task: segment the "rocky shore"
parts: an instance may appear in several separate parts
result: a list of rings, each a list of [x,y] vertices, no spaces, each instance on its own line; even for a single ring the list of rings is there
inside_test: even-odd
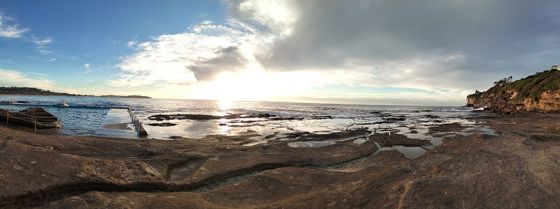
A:
[[[444,138],[443,143],[417,159],[409,160],[397,151],[383,151],[379,145],[406,144],[411,142],[405,136],[396,134],[375,134],[367,141],[360,143],[350,140],[338,141],[332,145],[312,148],[287,146],[288,141],[275,141],[251,147],[242,146],[247,140],[243,137],[210,136],[202,140],[183,139],[174,141],[117,139],[33,134],[0,126],[0,204],[0,208],[560,208],[560,114],[518,114],[503,116],[482,113],[471,118],[479,124],[491,127],[499,134],[452,134]],[[457,133],[463,126],[450,124],[429,129],[434,133]],[[326,138],[345,137],[345,133]],[[321,140],[316,136],[304,136],[314,140]]]

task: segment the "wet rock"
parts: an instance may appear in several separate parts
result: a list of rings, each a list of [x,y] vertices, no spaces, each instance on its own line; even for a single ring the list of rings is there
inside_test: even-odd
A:
[[[370,131],[364,128],[360,128],[358,129],[353,129],[344,131],[329,133],[320,133],[300,132],[290,133],[286,134],[286,139],[294,139],[300,141],[313,141],[334,140],[349,139],[357,137],[362,137],[370,133]]]
[[[394,122],[388,121],[381,121],[377,122],[370,123],[370,124],[374,125],[385,124],[389,124]]]
[[[328,115],[323,115],[325,116],[313,116],[310,118],[317,120],[329,119],[333,119],[333,117]]]
[[[178,136],[170,136],[169,139],[176,140],[181,140],[186,138],[179,136]]]
[[[149,120],[163,121],[166,120],[206,120],[221,119],[225,117],[223,116],[208,115],[202,114],[173,114],[169,115],[160,114],[156,115],[153,115],[148,117]]]
[[[261,113],[257,114],[251,115],[229,114],[224,116],[215,115],[199,114],[161,114],[153,115],[148,117],[149,120],[161,121],[170,120],[187,120],[204,121],[208,120],[229,119],[249,119],[253,118],[256,119],[279,120],[302,120],[305,118],[299,117],[292,117],[294,116],[287,117],[279,116],[267,113]],[[241,122],[256,122],[251,120],[246,121],[238,121]]]
[[[384,118],[385,117],[389,117],[393,116],[393,114],[385,112],[381,112],[378,116]]]
[[[275,117],[277,116],[272,114],[266,113],[258,113],[260,114],[256,115],[256,117],[263,118]]]
[[[370,124],[387,124],[401,122],[406,120],[407,119],[406,116],[402,115],[398,116],[392,116],[391,114],[387,114],[383,113],[383,114],[379,116],[382,118],[382,121],[374,122]]]
[[[270,117],[267,119],[273,121],[288,120],[302,120],[305,118],[297,117],[285,117],[275,116],[274,117]]]
[[[390,122],[391,123],[400,121],[404,121],[406,120],[406,116],[398,116],[394,117],[389,117],[383,118],[386,122]]]
[[[168,127],[175,126],[178,124],[166,122],[164,123],[150,123],[146,125],[161,127]]]
[[[433,112],[433,110],[427,109],[423,110],[417,110],[412,112],[418,113],[429,112]]]
[[[459,123],[451,123],[449,124],[444,124],[428,128],[430,133],[443,132],[457,132],[461,131],[466,128]]]

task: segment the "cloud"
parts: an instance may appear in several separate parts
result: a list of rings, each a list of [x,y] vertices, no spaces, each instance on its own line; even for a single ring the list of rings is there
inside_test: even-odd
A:
[[[25,35],[30,29],[22,27],[16,24],[7,24],[5,23],[14,19],[7,16],[0,12],[0,38],[10,38],[14,39],[19,38],[26,42],[32,43],[36,45],[36,51],[42,55],[53,54],[53,52],[47,47],[55,41],[50,37],[40,37],[33,35]]]
[[[291,34],[293,30],[293,25],[297,20],[299,16],[296,6],[292,0],[270,0],[266,1],[254,0],[230,0],[228,5],[231,11],[232,17],[241,21],[264,32],[268,32],[280,36],[287,36]]]
[[[119,76],[109,82],[110,85],[122,87],[176,85],[188,85],[196,82],[197,78],[202,80],[213,77],[215,73],[223,72],[226,64],[228,69],[236,69],[255,58],[251,58],[253,45],[248,43],[255,39],[253,34],[248,30],[237,24],[220,25],[209,22],[204,22],[193,26],[183,33],[170,35],[163,35],[153,38],[153,40],[137,44],[136,50],[134,54],[124,57],[117,66],[122,71]]]
[[[55,86],[55,82],[39,74],[26,74],[19,71],[15,70],[0,69],[0,82],[4,86],[32,87],[50,90],[57,89]]]
[[[195,64],[186,68],[190,69],[194,74],[195,78],[199,81],[205,80],[209,80],[213,78],[221,72],[232,72],[237,71],[242,69],[247,61],[244,57],[239,51],[238,47],[228,47],[215,52],[216,56],[210,59],[194,63]]]
[[[122,73],[110,82],[116,86],[136,86],[170,84],[179,85],[189,85],[219,79],[221,74],[256,70],[290,75],[294,78],[301,73],[312,73],[316,79],[306,80],[317,91],[308,93],[329,95],[329,88],[337,85],[371,87],[393,87],[423,89],[436,94],[452,97],[454,101],[462,100],[468,91],[487,88],[494,80],[511,75],[519,77],[528,75],[557,63],[560,56],[560,3],[552,0],[539,1],[521,0],[513,2],[506,0],[455,0],[451,1],[433,0],[422,1],[402,0],[309,0],[305,1],[293,0],[225,0],[230,12],[224,24],[205,22],[193,26],[183,33],[161,35],[149,41],[137,44],[135,53],[123,58],[118,66]],[[375,96],[375,92],[363,95]],[[424,95],[427,101],[432,97]],[[355,88],[345,94],[351,94]]]
[[[10,38],[14,39],[19,38],[26,42],[33,43],[36,47],[37,52],[43,55],[51,54],[56,53],[50,50],[48,46],[54,42],[54,39],[50,37],[39,37],[32,34],[30,35],[25,35],[30,29],[22,27],[16,24],[7,24],[5,23],[14,19],[7,16],[0,12],[0,38]]]
[[[45,55],[54,53],[47,47],[55,41],[52,38],[48,37],[39,37],[32,35],[27,41],[32,43],[36,45],[37,48],[36,49],[39,53]]]
[[[127,43],[127,47],[130,47],[128,48],[133,47],[139,43],[135,41],[130,41],[128,42]]]
[[[16,24],[7,24],[8,21],[12,19],[12,18],[6,16],[2,13],[0,11],[0,37],[5,38],[18,38],[22,37],[24,33],[25,33],[30,30],[23,28]]]
[[[50,44],[53,43],[53,39],[49,37],[40,38],[38,37],[32,36],[32,39],[31,37],[30,41],[35,44],[39,47],[45,47]]]
[[[394,85],[433,87],[438,86],[454,89],[465,89],[483,86],[495,79],[511,73],[520,76],[530,71],[542,70],[556,61],[560,53],[556,47],[560,40],[560,33],[557,11],[559,3],[552,1],[541,1],[537,4],[528,0],[512,2],[504,0],[491,1],[475,0],[465,0],[443,1],[439,0],[421,1],[397,0],[361,0],[339,1],[335,0],[283,1],[279,7],[293,11],[278,13],[291,14],[288,18],[273,14],[270,6],[261,5],[255,0],[229,1],[234,16],[247,24],[252,24],[266,28],[259,31],[273,33],[275,38],[270,47],[259,51],[257,55],[259,62],[268,70],[294,71],[313,69],[325,71],[342,69],[371,72],[371,83],[379,83],[381,79],[389,80]],[[536,56],[543,52],[548,52],[547,56]],[[556,7],[556,13],[547,11]]]
[[[86,69],[82,72],[85,74],[88,74],[94,71],[92,68],[92,64],[91,63],[87,63],[82,66]]]

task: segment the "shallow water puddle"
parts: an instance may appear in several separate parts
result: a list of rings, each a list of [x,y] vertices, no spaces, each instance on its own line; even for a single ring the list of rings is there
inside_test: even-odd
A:
[[[293,148],[311,148],[322,147],[336,144],[336,141],[303,141],[299,142],[291,142],[287,145]]]
[[[403,154],[408,159],[415,159],[423,155],[427,152],[427,149],[422,147],[413,147],[397,146],[393,146],[391,147],[384,147],[380,150],[383,151],[390,151],[395,150]]]

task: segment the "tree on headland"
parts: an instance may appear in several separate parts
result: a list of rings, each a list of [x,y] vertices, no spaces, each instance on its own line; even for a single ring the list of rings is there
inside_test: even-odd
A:
[[[510,83],[512,82],[513,78],[514,77],[510,76],[509,77],[501,79],[495,82],[494,81],[494,85],[500,85]]]

